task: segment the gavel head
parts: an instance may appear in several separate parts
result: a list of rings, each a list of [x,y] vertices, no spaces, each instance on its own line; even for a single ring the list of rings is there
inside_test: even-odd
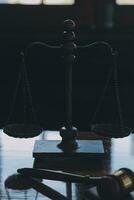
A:
[[[121,168],[113,174],[112,175],[108,175],[103,178],[101,183],[97,185],[97,190],[99,195],[102,200],[121,200],[122,198],[123,197],[127,195],[134,190],[134,172],[129,169],[125,168]]]

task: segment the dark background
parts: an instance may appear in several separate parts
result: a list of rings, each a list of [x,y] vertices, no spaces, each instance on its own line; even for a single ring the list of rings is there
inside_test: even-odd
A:
[[[29,42],[40,41],[59,46],[62,42],[61,37],[63,30],[63,21],[66,19],[71,19],[75,21],[76,25],[76,44],[82,45],[97,41],[107,41],[118,53],[117,61],[118,69],[118,82],[123,116],[125,125],[134,128],[134,109],[133,105],[134,99],[134,6],[117,6],[114,0],[76,0],[74,5],[66,6],[52,6],[34,5],[30,6],[20,5],[0,5],[0,96],[0,126],[2,127],[7,123],[7,119],[12,105],[13,94],[16,86],[20,65],[20,52],[25,49]],[[102,93],[102,89],[104,88],[108,72],[112,67],[107,48],[103,47],[99,47],[92,50],[83,51],[78,49],[76,53],[76,59],[73,68],[73,123],[79,130],[90,130],[90,123],[119,123],[118,107],[116,101],[113,75],[111,80],[103,103],[94,121],[92,122],[93,116]],[[40,45],[29,50],[29,55],[27,61],[27,67],[34,107],[39,123],[46,129],[58,129],[65,125],[65,116],[64,95],[65,89],[64,78],[64,66],[60,61],[60,56],[58,51],[47,51]],[[23,122],[24,114],[23,110],[24,105],[23,100],[23,87],[20,86],[12,116],[8,122]],[[26,118],[33,119],[30,109],[30,105],[28,105],[28,113]]]

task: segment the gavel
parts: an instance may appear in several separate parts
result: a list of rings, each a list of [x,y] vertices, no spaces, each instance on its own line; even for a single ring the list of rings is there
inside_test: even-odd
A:
[[[134,175],[133,171],[127,168],[122,168],[114,172],[113,174],[100,177],[91,177],[87,175],[86,176],[74,174],[63,172],[57,172],[53,170],[40,169],[30,168],[23,168],[17,170],[18,174],[15,174],[7,178],[5,182],[5,186],[6,188],[17,189],[27,189],[32,187],[39,192],[40,192],[45,195],[54,200],[69,199],[58,192],[37,180],[47,179],[52,180],[63,181],[68,182],[81,183],[89,185],[89,188],[96,186],[97,190],[98,193],[101,200],[120,200],[125,196],[130,195],[128,194],[134,190]]]
[[[95,186],[96,186],[98,194],[102,200],[119,200],[124,196],[128,194],[134,190],[134,175],[133,171],[127,168],[122,168],[114,172],[113,174],[100,177],[95,177],[85,176],[74,174],[63,172],[58,172],[51,170],[41,169],[27,168],[23,168],[17,170],[19,174],[21,174],[25,176],[26,177],[30,177],[42,179],[46,179],[53,180],[78,183],[88,184],[90,187]]]

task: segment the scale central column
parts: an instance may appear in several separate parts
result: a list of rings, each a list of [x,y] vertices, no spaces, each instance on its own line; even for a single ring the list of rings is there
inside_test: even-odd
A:
[[[65,20],[67,21],[64,21],[63,43],[62,47],[63,53],[64,54],[62,60],[63,58],[63,62],[65,69],[65,115],[66,119],[65,123],[65,127],[62,127],[60,131],[60,134],[62,138],[62,140],[60,144],[58,144],[58,147],[62,149],[64,151],[72,150],[78,148],[78,144],[75,139],[77,135],[77,130],[74,126],[73,128],[72,117],[72,68],[75,58],[74,52],[76,49],[77,48],[75,42],[74,44],[75,36],[74,32],[75,26],[75,25],[74,21],[70,20]]]

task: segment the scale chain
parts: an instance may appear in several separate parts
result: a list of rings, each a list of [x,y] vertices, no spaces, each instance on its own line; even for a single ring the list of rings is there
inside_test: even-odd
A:
[[[108,87],[113,73],[114,81],[115,95],[116,97],[118,110],[118,114],[120,123],[121,130],[124,134],[124,123],[122,111],[122,108],[120,99],[119,88],[118,73],[116,61],[116,53],[112,53],[112,58],[113,56],[112,63],[112,67],[109,71],[107,78],[106,83],[103,89],[102,94],[102,95],[99,102],[98,103],[96,110],[91,121],[91,124],[93,124],[99,111],[100,111],[100,109],[104,101],[104,100]]]
[[[120,99],[119,88],[118,73],[116,61],[115,59],[116,55],[112,55],[114,56],[113,60],[114,70],[114,81],[115,93],[117,102],[118,112],[120,122],[121,130],[124,134],[124,123],[122,111],[122,108]]]
[[[113,69],[112,67],[109,71],[106,82],[105,86],[104,86],[100,100],[98,103],[96,110],[91,120],[91,124],[93,124],[99,111],[100,111],[100,109],[104,101],[105,96],[110,82],[110,81],[112,77]]]
[[[31,106],[32,111],[34,119],[34,122],[37,123],[37,119],[33,105],[32,95],[31,92],[30,85],[27,72],[26,67],[24,56],[24,53],[23,56],[23,73],[25,80],[25,84],[27,85],[25,85],[27,90],[28,98],[29,102]]]
[[[14,110],[16,100],[18,91],[20,85],[22,73],[22,62],[21,64],[18,77],[16,86],[14,92],[11,106],[9,114],[7,120],[5,124],[7,125],[10,121],[12,117]]]
[[[34,121],[34,122],[38,124],[37,121],[37,119],[33,105],[33,102],[31,93],[30,84],[28,78],[25,61],[24,57],[24,53],[22,51],[21,53],[21,63],[18,77],[16,86],[14,91],[12,103],[6,124],[8,124],[10,121],[12,117],[14,110],[16,100],[17,96],[17,95],[21,81],[22,78],[23,84],[23,89],[22,87],[23,91],[24,99],[24,104],[26,103],[26,89],[27,91],[29,103],[31,107],[33,115]],[[24,113],[26,112],[26,105],[24,105]]]

